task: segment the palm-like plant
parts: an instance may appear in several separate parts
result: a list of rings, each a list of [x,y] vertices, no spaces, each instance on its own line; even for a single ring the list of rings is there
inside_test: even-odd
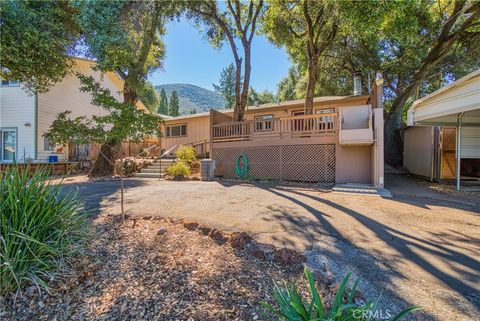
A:
[[[309,270],[305,267],[304,274],[308,284],[309,300],[304,300],[296,287],[285,282],[281,285],[275,283],[274,298],[279,308],[275,308],[266,303],[261,304],[269,313],[269,319],[272,320],[272,314],[277,320],[286,321],[342,321],[353,320],[357,321],[364,320],[374,320],[370,317],[373,315],[372,311],[376,304],[376,301],[370,301],[360,306],[354,303],[353,299],[359,282],[359,278],[355,282],[352,289],[348,289],[347,285],[352,273],[347,274],[342,281],[335,296],[333,303],[329,309],[326,308],[315,286],[314,278]],[[390,320],[397,321],[409,314],[421,308],[418,307],[411,307],[401,312]]]

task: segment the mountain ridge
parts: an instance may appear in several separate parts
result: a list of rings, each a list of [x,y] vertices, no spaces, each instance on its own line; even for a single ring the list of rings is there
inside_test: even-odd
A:
[[[213,109],[217,110],[224,109],[225,104],[225,100],[221,94],[199,86],[187,83],[172,83],[168,84],[156,85],[155,88],[160,94],[162,87],[165,91],[168,99],[170,100],[171,95],[174,90],[176,91],[179,98],[180,107],[179,111],[181,115],[188,114],[193,110],[197,112],[204,112]]]

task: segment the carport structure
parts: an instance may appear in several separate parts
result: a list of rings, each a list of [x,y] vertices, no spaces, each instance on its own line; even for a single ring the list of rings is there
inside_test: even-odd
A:
[[[431,126],[452,127],[456,128],[456,142],[455,147],[456,169],[456,184],[457,190],[460,190],[461,171],[461,160],[464,159],[477,163],[480,159],[480,69],[479,69],[452,83],[422,98],[415,101],[408,112],[408,126]]]

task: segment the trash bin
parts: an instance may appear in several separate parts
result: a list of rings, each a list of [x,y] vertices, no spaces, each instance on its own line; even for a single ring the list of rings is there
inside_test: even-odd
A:
[[[202,181],[204,181],[211,180],[214,176],[215,165],[215,161],[211,159],[202,159],[200,162],[200,176]]]
[[[52,155],[48,156],[48,161],[49,163],[53,163],[58,162],[58,156],[56,155]]]

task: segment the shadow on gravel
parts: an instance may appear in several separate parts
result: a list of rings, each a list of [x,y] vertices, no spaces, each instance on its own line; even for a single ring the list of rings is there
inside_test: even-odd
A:
[[[116,193],[120,191],[120,180],[100,180],[78,183],[74,183],[63,186],[63,190],[67,192],[72,191],[77,191],[85,203],[85,208],[93,214],[91,215],[97,215],[101,206],[102,201],[106,200],[113,201],[119,201],[119,195]],[[124,186],[125,190],[136,187],[142,186],[146,184],[145,180],[128,178],[124,182]]]
[[[340,244],[346,243],[351,247],[370,256],[392,268],[377,266],[373,267],[367,263],[361,268],[362,262],[355,262],[361,273],[368,278],[375,274],[375,269],[382,269],[381,275],[376,276],[374,282],[382,288],[386,289],[393,284],[393,278],[405,278],[410,276],[401,274],[395,267],[399,260],[406,261],[407,264],[416,265],[439,280],[446,286],[460,295],[466,298],[475,306],[480,306],[480,291],[464,281],[480,284],[480,274],[479,263],[475,258],[480,250],[480,239],[474,236],[462,234],[456,231],[448,230],[441,234],[432,233],[430,238],[426,239],[419,238],[378,222],[363,214],[329,200],[296,190],[286,189],[277,186],[266,190],[304,208],[314,215],[317,221],[312,221],[295,215],[291,212],[280,209],[273,210],[272,220],[279,220],[286,230],[292,226],[298,227],[297,232],[310,241],[314,241],[319,234],[329,236],[339,241],[334,253],[321,253],[326,256],[348,258],[353,253],[347,253],[346,247]],[[377,236],[380,240],[400,254],[396,256],[376,251],[372,253],[363,251],[348,241],[342,233],[326,220],[327,214],[322,212],[298,199],[296,195],[310,199],[336,209],[352,217]],[[472,245],[476,250],[469,247],[470,256],[457,251],[458,242]],[[432,258],[442,261],[447,267],[440,268],[430,262]],[[442,298],[446,304],[450,304],[455,310],[462,309],[448,298]],[[403,301],[398,304],[403,307],[412,305],[416,303]],[[435,318],[427,313],[423,312],[424,317],[429,320]],[[462,275],[462,279],[455,276]],[[354,260],[358,258],[350,258]]]

